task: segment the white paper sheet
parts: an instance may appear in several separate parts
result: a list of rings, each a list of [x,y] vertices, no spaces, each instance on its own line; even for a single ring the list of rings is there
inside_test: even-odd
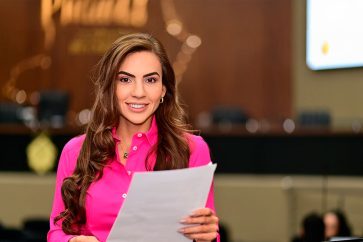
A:
[[[194,210],[204,207],[208,196],[216,166],[215,164],[200,167],[165,171],[135,173],[129,188],[128,194],[108,236],[107,242],[148,242],[152,241],[163,242],[184,242],[191,241],[177,231],[184,226],[180,222],[181,219],[191,214]]]

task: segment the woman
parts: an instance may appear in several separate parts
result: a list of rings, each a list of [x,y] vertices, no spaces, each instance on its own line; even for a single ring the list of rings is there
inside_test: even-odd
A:
[[[338,210],[331,210],[324,214],[325,234],[325,238],[328,240],[334,237],[348,237],[352,236],[351,228],[350,227],[346,217],[342,210],[341,211],[337,209]]]
[[[161,43],[148,34],[130,34],[117,39],[99,62],[96,83],[96,99],[93,107],[91,119],[86,130],[86,134],[72,139],[64,146],[58,166],[55,195],[50,221],[51,228],[48,234],[48,241],[60,241],[81,242],[105,241],[120,208],[126,196],[133,172],[176,169],[205,165],[210,163],[209,148],[201,137],[190,134],[185,123],[185,115],[178,102],[174,72]],[[216,240],[218,233],[218,219],[214,212],[213,186],[211,187],[206,206],[193,212],[189,217],[181,218],[181,233],[190,239],[199,242]]]

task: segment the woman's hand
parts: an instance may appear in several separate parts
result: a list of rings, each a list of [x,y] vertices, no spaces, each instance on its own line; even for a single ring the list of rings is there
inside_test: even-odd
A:
[[[77,236],[72,238],[72,239],[69,240],[69,242],[99,242],[99,241],[96,237],[92,236],[86,236],[80,235],[82,236]]]
[[[180,229],[179,232],[183,234],[190,239],[199,242],[209,242],[213,240],[217,237],[218,233],[218,224],[219,218],[215,215],[214,211],[208,208],[203,208],[195,211],[189,216],[181,220],[181,223],[188,226]]]

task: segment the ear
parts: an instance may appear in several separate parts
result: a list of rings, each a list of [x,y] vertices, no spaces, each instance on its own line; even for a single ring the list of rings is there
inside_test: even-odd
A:
[[[164,97],[166,93],[167,90],[164,84],[162,87],[162,96],[160,97]]]

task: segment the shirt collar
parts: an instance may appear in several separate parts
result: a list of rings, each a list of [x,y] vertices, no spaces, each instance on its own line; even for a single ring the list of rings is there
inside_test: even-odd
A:
[[[113,127],[112,130],[111,129],[113,139],[117,141],[120,141],[120,139],[117,134],[116,131],[116,127]]]
[[[155,115],[152,118],[151,126],[149,130],[146,132],[141,134],[145,135],[150,145],[154,145],[157,141],[158,135],[158,129],[156,120]],[[113,127],[112,130],[112,136],[116,141],[120,141],[120,139],[117,134],[116,131],[116,127]],[[138,135],[140,133],[138,133],[134,135]]]
[[[152,145],[156,143],[158,138],[158,129],[155,114],[152,118],[152,121],[150,129],[145,134],[150,144]]]

